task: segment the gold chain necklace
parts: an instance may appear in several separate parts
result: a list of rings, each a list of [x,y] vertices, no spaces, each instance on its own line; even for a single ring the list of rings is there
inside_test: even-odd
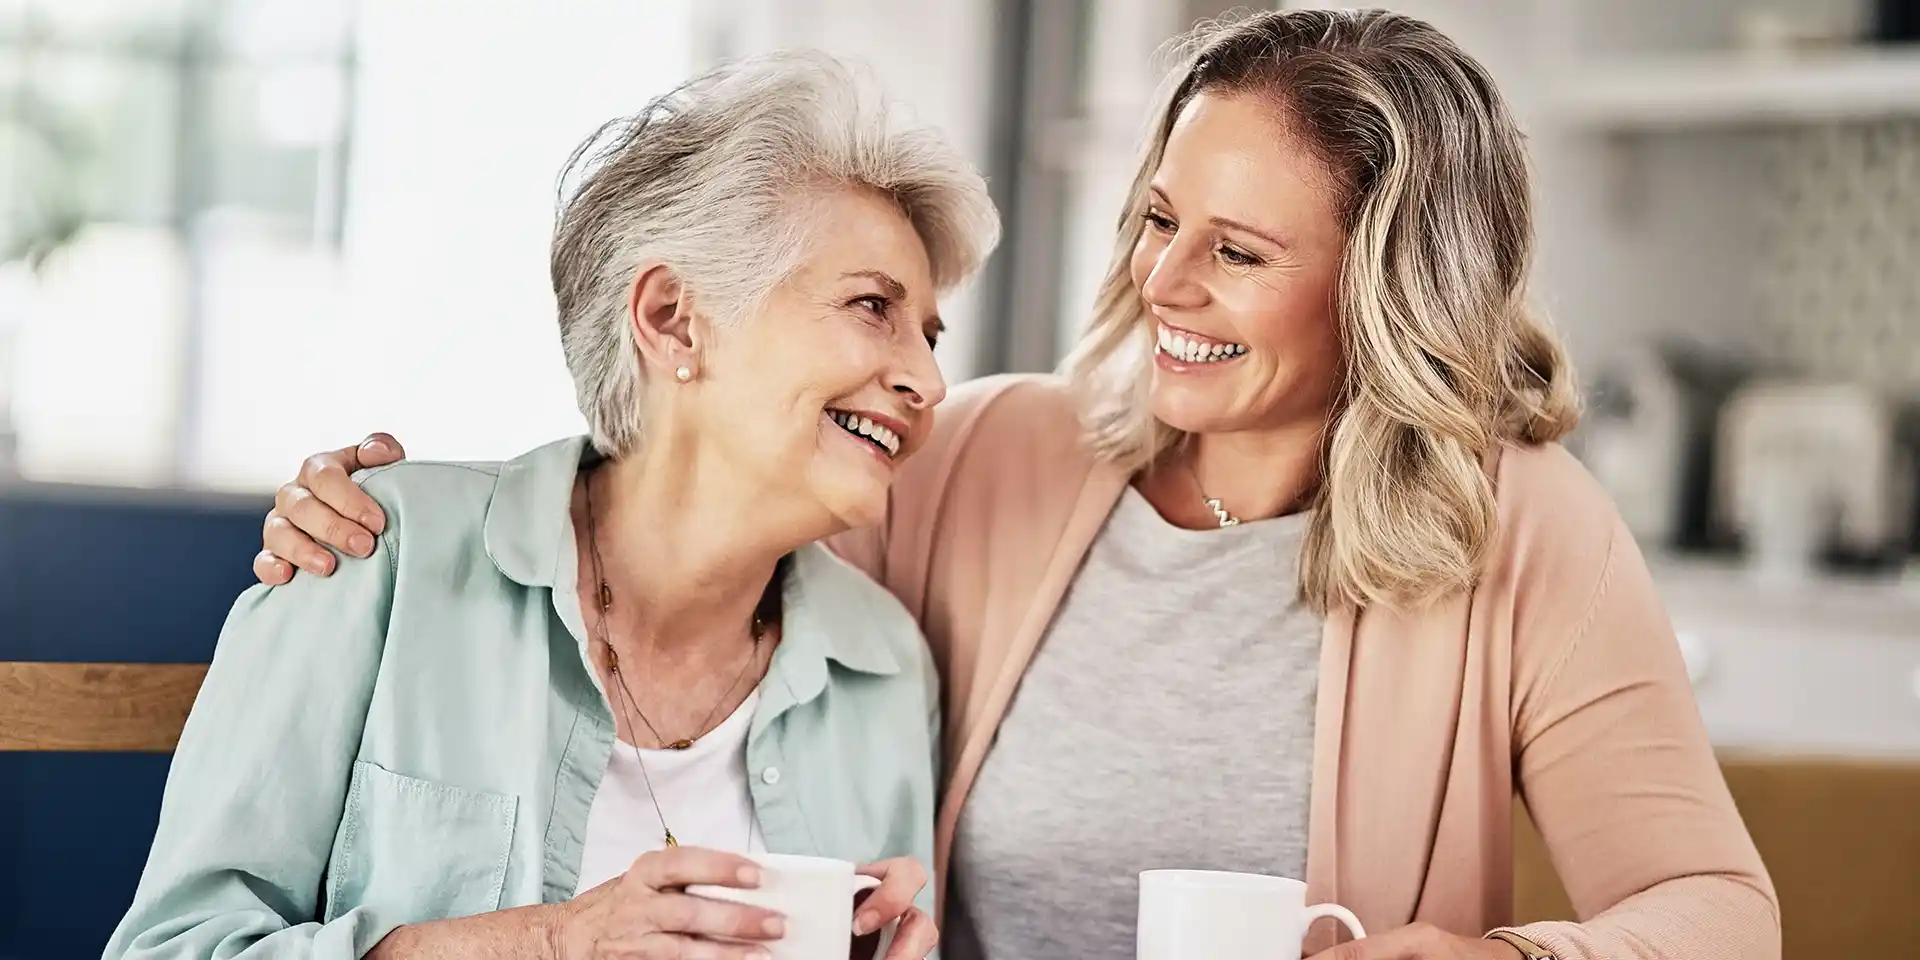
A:
[[[606,650],[609,671],[622,700],[622,707],[630,732],[638,733],[634,723],[635,714],[652,735],[669,750],[685,750],[694,746],[698,739],[710,732],[719,708],[728,701],[750,669],[759,661],[762,644],[772,613],[776,612],[784,565],[778,569],[749,624],[753,646],[739,673],[710,710],[694,736],[667,741],[639,708],[619,667],[618,657],[609,639],[608,617],[613,604],[613,592],[603,573],[603,565],[597,542],[597,522],[593,496],[593,472],[586,477],[586,507],[589,547],[597,589],[599,641]],[[638,744],[630,744],[663,832],[663,845],[669,848],[677,847],[678,843],[665,817]]]
[[[606,646],[609,670],[614,677],[627,705],[639,718],[641,722],[665,750],[682,751],[693,747],[700,737],[711,731],[720,707],[728,701],[750,669],[759,660],[760,627],[755,623],[753,639],[755,646],[732,683],[722,694],[698,728],[700,732],[694,736],[668,741],[637,706],[628,685],[620,671],[617,654],[604,637],[604,619],[610,603],[602,605],[603,631],[602,643]],[[628,717],[630,729],[633,717]]]

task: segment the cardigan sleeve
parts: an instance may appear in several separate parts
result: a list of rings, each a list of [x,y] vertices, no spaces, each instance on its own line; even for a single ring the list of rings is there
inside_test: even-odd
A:
[[[1542,922],[1513,929],[1565,960],[1766,960],[1781,957],[1780,918],[1773,886],[1723,780],[1697,707],[1674,634],[1646,564],[1625,526],[1614,514],[1601,572],[1585,607],[1570,607],[1570,628],[1534,674],[1533,688],[1518,691],[1515,751],[1520,791],[1581,922]]]

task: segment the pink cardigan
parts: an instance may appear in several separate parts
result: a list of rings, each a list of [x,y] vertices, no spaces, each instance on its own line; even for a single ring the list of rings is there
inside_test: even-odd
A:
[[[1538,923],[1518,929],[1563,959],[1766,960],[1780,956],[1778,907],[1772,885],[1725,787],[1694,702],[1673,633],[1642,558],[1605,493],[1561,446],[1504,450],[1496,469],[1498,528],[1485,575],[1477,590],[1411,613],[1376,610],[1330,616],[1322,642],[1307,873],[1311,898],[1345,903],[1375,932],[1419,921],[1474,936],[1511,921],[1513,797],[1524,797],[1582,923]],[[936,876],[942,896],[960,812],[1016,688],[1084,554],[1130,478],[1089,455],[1065,382],[1047,376],[1001,376],[963,384],[943,404],[932,440],[901,469],[885,525],[842,535],[834,548],[887,586],[920,619],[945,679],[945,793],[938,820]],[[1309,947],[1330,947],[1335,933],[1322,924]]]

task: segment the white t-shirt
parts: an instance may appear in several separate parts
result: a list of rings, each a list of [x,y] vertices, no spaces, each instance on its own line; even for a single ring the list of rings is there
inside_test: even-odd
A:
[[[638,760],[633,745],[615,740],[607,770],[590,808],[576,895],[625,873],[639,856],[664,847],[663,814],[679,844],[740,853],[766,851],[748,785],[745,754],[747,734],[760,696],[757,687],[728,718],[687,750],[640,750]],[[648,789],[649,776],[660,803],[657,813]]]

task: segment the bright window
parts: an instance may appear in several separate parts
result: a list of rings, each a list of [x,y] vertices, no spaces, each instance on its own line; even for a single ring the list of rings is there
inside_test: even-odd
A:
[[[403,436],[415,457],[498,458],[581,428],[557,342],[545,261],[558,171],[572,147],[606,119],[632,111],[691,72],[692,0],[530,2],[419,0],[350,4],[343,0],[0,0],[0,251],[58,245],[39,271],[0,267],[0,408],[11,395],[21,473],[37,479],[264,489],[286,477],[302,455],[385,428]],[[67,126],[89,135],[61,140]]]

